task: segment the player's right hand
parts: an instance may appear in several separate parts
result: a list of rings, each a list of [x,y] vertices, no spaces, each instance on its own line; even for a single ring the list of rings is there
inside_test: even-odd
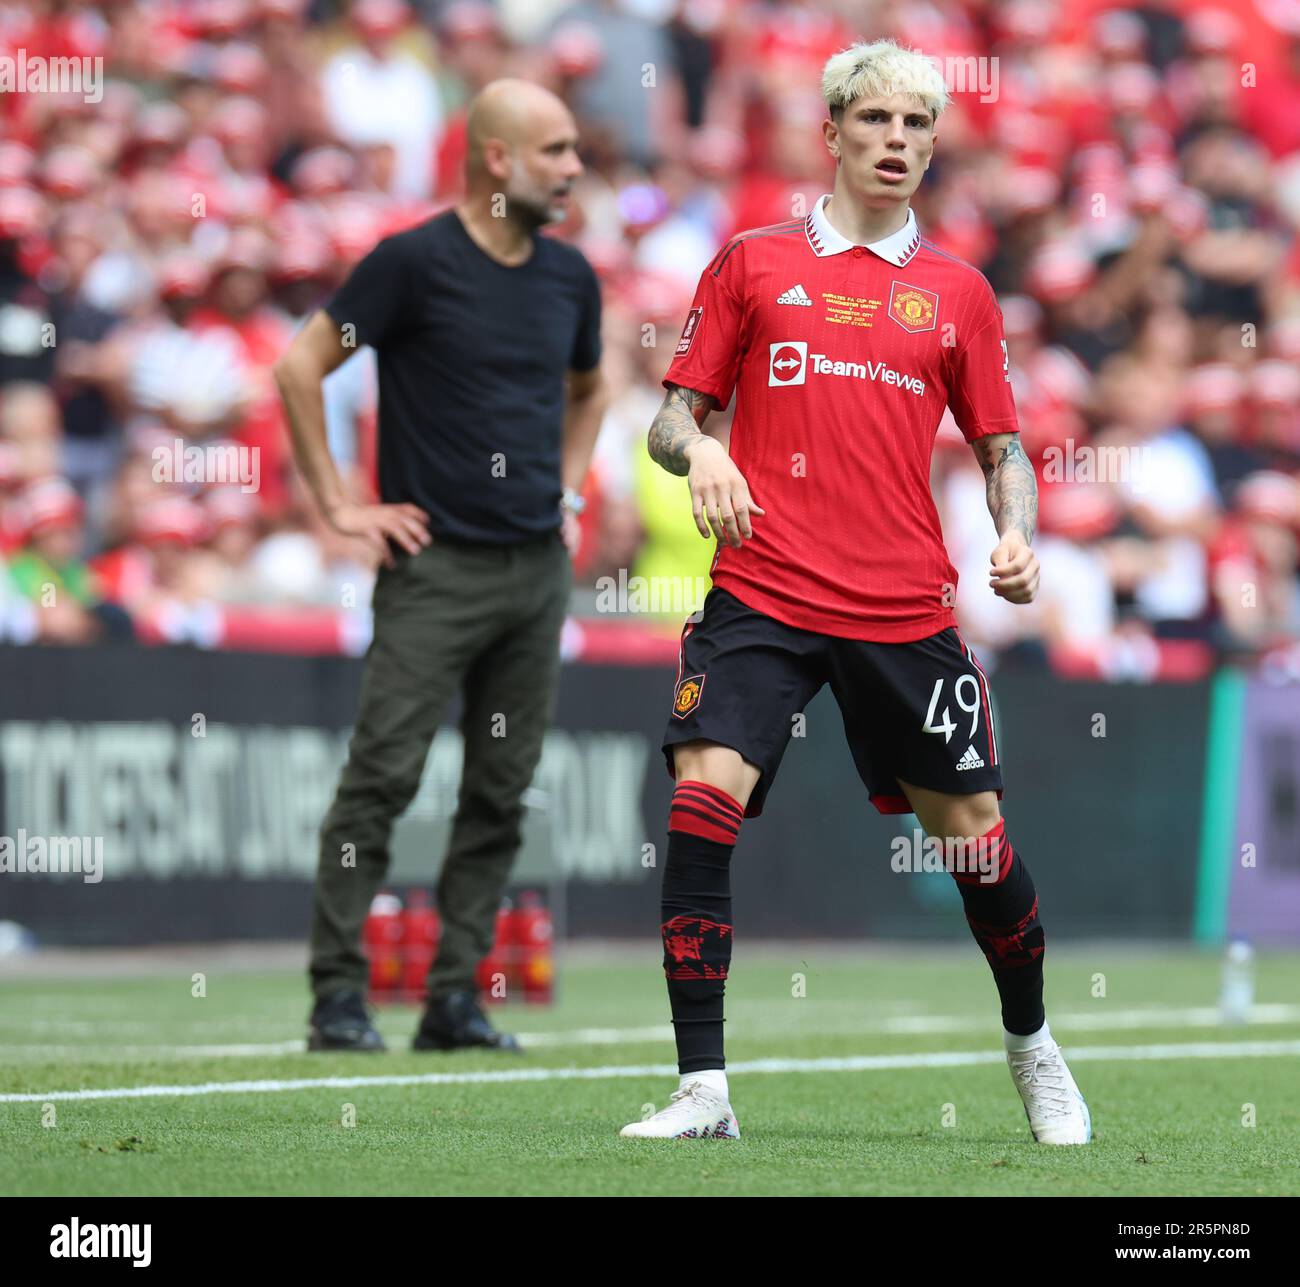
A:
[[[361,539],[384,566],[393,567],[395,563],[390,539],[413,556],[432,543],[427,516],[419,507],[409,503],[387,504],[363,504],[344,502],[326,513],[326,518],[332,528],[341,534]]]
[[[714,537],[738,549],[745,539],[752,537],[751,515],[763,516],[765,511],[752,501],[747,483],[724,446],[716,439],[704,435],[700,442],[694,443],[686,450],[689,463],[688,481],[696,525],[704,538]]]

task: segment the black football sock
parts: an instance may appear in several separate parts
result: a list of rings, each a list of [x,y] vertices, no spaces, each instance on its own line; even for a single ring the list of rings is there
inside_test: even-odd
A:
[[[1005,835],[1004,820],[979,839],[976,857],[986,857],[988,880],[980,870],[952,871],[961,893],[968,925],[991,967],[1001,1000],[1003,1026],[1009,1032],[1023,1036],[1035,1033],[1044,1025],[1043,980],[1044,932],[1038,918],[1038,901],[1031,875]]]
[[[725,983],[731,959],[732,935],[729,864],[744,811],[737,801],[718,788],[697,781],[681,781],[675,789],[671,807],[667,856],[663,875],[661,907],[665,973],[675,1033],[680,1074],[724,1068],[723,1015]]]

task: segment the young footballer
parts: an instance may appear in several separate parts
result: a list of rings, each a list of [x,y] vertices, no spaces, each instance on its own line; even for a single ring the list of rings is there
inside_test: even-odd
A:
[[[759,816],[790,736],[793,718],[827,682],[839,704],[853,761],[875,807],[883,813],[914,812],[930,837],[942,837],[972,933],[989,962],[998,991],[1008,1062],[1037,1142],[1082,1145],[1091,1139],[1090,1115],[1046,1022],[1042,998],[1044,935],[1033,881],[999,814],[1003,780],[987,678],[955,625],[956,573],[947,556],[930,487],[930,453],[946,406],[982,465],[997,538],[988,574],[993,592],[1016,604],[1033,600],[1040,574],[1032,548],[1037,506],[1035,474],[1019,443],[1000,309],[984,276],[923,239],[909,204],[931,162],[947,93],[940,73],[925,57],[886,41],[838,52],[824,67],[824,142],[837,164],[834,188],[803,218],[742,233],[723,246],[704,272],[664,383],[668,392],[649,432],[649,452],[667,471],[687,477],[698,529],[720,542],[702,618],[685,628],[664,751],[675,781],[662,890],[664,959],[681,1082],[665,1110],[621,1130],[629,1138],[738,1138],[724,1067],[723,1002],[732,949],[729,864],[743,819]],[[729,449],[701,429],[711,410],[727,406],[736,391]]]

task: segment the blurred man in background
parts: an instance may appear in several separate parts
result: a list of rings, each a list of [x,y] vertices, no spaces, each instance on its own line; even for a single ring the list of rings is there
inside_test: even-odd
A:
[[[527,81],[504,79],[484,87],[467,115],[467,196],[456,208],[379,244],[304,328],[275,367],[301,471],[330,527],[379,557],[374,639],[366,659],[360,708],[338,792],[322,828],[312,935],[311,981],[316,998],[309,1041],[311,1050],[383,1050],[363,1004],[368,968],[360,943],[363,921],[388,869],[390,829],[419,786],[427,751],[455,691],[463,690],[464,767],[459,805],[437,893],[443,929],[414,1049],[518,1048],[513,1038],[495,1031],[477,1003],[475,970],[494,942],[497,911],[521,840],[522,794],[533,777],[553,703],[582,486],[606,401],[600,371],[600,292],[594,273],[579,252],[538,232],[566,215],[572,183],[581,172],[576,124],[561,100]],[[321,382],[359,343],[372,345],[379,355],[379,504],[359,504],[346,494],[327,446]]]

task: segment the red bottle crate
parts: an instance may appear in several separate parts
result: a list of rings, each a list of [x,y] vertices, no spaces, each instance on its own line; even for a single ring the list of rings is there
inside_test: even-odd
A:
[[[504,900],[497,914],[494,945],[490,952],[480,961],[477,971],[476,980],[480,995],[480,1001],[484,1004],[498,1004],[512,998],[517,984],[512,957],[511,943],[513,914],[509,900]]]
[[[428,972],[436,955],[440,933],[440,922],[429,896],[424,890],[417,889],[410,892],[403,918],[401,991],[405,1000],[419,1002],[425,997]]]
[[[381,892],[374,897],[363,931],[363,943],[369,962],[369,987],[372,1001],[396,1000],[402,979],[402,940],[404,931],[401,900],[391,893]]]
[[[550,1004],[554,997],[553,926],[549,910],[535,892],[528,891],[520,895],[519,906],[515,913],[512,936],[519,984],[525,1001],[532,1004]]]

